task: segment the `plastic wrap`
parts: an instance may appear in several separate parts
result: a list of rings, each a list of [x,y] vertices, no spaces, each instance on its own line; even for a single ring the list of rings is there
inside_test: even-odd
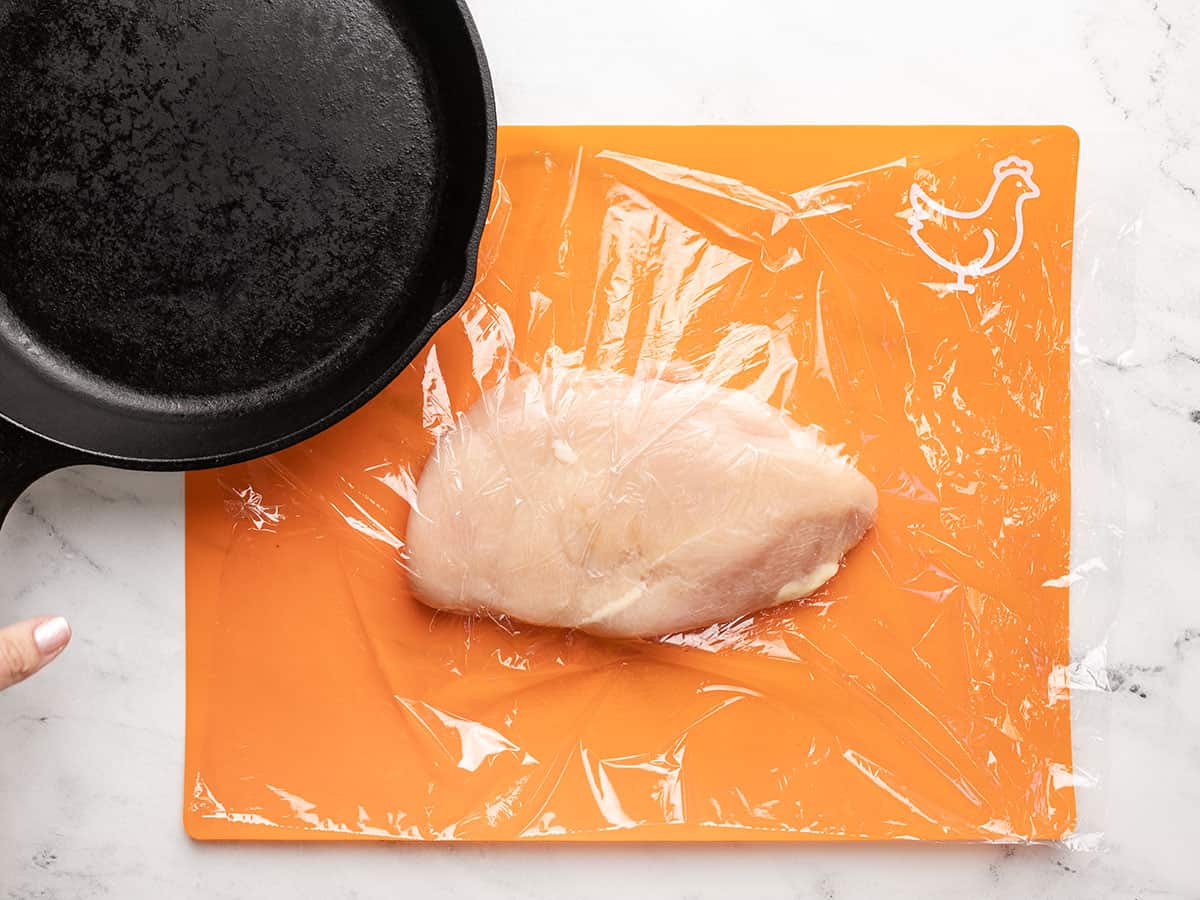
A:
[[[1071,291],[1077,137],[1066,128],[502,128],[496,189],[473,298],[387,392],[332,431],[269,459],[188,477],[188,740],[185,824],[196,838],[318,839],[322,838],[667,840],[796,839],[1075,840],[1098,825],[1078,822],[1077,794],[1097,787],[1096,769],[1073,764],[1071,697],[1081,687],[1103,690],[1103,611],[1072,650],[1069,593],[1105,564],[1088,536],[1115,528],[1111,515],[1072,522]],[[434,611],[412,598],[406,534],[426,462],[479,399],[510,385],[582,370],[624,374],[638,392],[660,379],[746,393],[839,448],[879,491],[877,522],[831,580],[809,597],[657,639],[615,640],[506,619]],[[616,496],[607,482],[596,501],[619,508],[623,528],[649,528],[664,518],[645,490]],[[496,547],[468,539],[451,548],[466,569]],[[514,497],[554,497],[554,483],[513,492],[511,475],[524,465],[496,477]],[[1075,745],[1101,746],[1103,725],[1076,721]],[[746,503],[709,523],[716,534],[755,512]],[[1099,415],[1075,427],[1076,441],[1103,442]],[[705,581],[694,602],[719,605],[719,580]],[[588,564],[618,566],[614,553]]]

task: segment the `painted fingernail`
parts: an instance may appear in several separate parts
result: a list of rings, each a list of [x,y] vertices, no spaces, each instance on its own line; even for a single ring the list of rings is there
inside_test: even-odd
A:
[[[40,653],[46,655],[56,652],[66,645],[70,637],[70,627],[65,618],[56,617],[43,622],[34,629],[34,641]]]

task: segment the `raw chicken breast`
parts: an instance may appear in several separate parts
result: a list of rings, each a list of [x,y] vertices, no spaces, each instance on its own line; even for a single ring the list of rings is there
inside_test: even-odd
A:
[[[459,428],[441,437],[421,477],[407,535],[410,571],[417,598],[434,607],[458,612],[504,614],[521,621],[615,637],[649,637],[706,626],[809,595],[836,574],[841,559],[873,523],[878,499],[874,486],[818,437],[751,395],[695,381],[677,383],[588,370],[553,370],[516,379],[486,394],[460,418]]]

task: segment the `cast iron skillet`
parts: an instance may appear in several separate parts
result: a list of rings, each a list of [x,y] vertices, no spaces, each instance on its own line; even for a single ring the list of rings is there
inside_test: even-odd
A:
[[[482,47],[463,2],[436,0],[0,0],[0,520],[31,481],[56,468],[85,463],[153,470],[188,469],[228,464],[280,449],[337,422],[386,386],[465,300],[473,281],[477,248],[490,196],[495,147],[495,106]]]

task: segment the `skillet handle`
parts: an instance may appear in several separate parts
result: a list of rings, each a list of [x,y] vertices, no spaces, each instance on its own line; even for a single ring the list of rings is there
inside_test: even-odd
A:
[[[0,526],[23,492],[41,477],[54,470],[68,466],[80,461],[78,453],[38,437],[0,418]]]

